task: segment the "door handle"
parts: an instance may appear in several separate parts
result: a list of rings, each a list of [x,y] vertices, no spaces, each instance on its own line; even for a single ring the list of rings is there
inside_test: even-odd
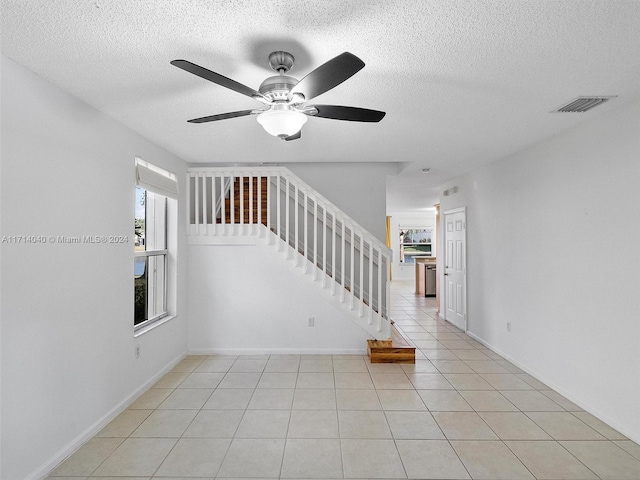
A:
[[[444,276],[448,276],[449,274],[448,273],[444,273]]]

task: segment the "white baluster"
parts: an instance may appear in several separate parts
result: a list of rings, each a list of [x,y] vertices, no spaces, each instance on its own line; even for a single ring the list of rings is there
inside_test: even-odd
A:
[[[262,178],[263,178],[259,172],[257,179],[258,179],[257,190],[257,220],[258,225],[257,225],[259,236],[261,236],[263,231],[262,226]]]
[[[309,210],[308,203],[309,199],[307,190],[305,189],[303,193],[304,199],[304,207],[303,211],[304,219],[304,246],[303,250],[304,260],[304,273],[308,273],[308,266],[309,262],[308,255],[308,222]]]
[[[290,182],[288,177],[285,177],[285,198],[284,196],[285,204],[285,258],[290,258],[290,205],[291,201],[290,196]]]
[[[278,250],[279,251],[281,244],[281,181],[279,173],[276,177],[277,180],[276,185],[277,202],[276,209],[276,230]]]
[[[295,204],[294,213],[294,233],[295,231],[294,240],[295,243],[294,250],[295,265],[299,266],[300,259],[299,248],[299,188],[297,184],[294,184],[294,200]]]
[[[332,254],[331,273],[332,275],[331,292],[334,297],[336,293],[337,272],[336,265],[336,216],[335,211],[332,214]]]
[[[199,220],[200,206],[200,174],[197,174],[195,178],[195,218],[196,234],[199,235],[200,233],[200,224]]]
[[[372,323],[373,307],[373,293],[372,295],[373,289],[373,243],[369,240],[369,255],[368,286],[368,299],[369,303],[368,310],[368,322],[371,326]]]
[[[350,270],[350,287],[351,291],[350,300],[350,309],[352,310],[354,309],[355,291],[354,279],[355,277],[354,267],[355,251],[355,229],[351,226],[351,247]]]
[[[359,275],[359,291],[360,295],[359,312],[359,316],[362,317],[364,313],[364,289],[365,291],[364,284],[363,276],[364,268],[364,236],[362,232],[360,235],[360,252]]]
[[[327,241],[327,210],[326,205],[323,205],[323,239],[322,246],[323,250],[322,259],[322,265],[324,274],[322,278],[322,284],[323,288],[326,287],[327,269],[327,251],[326,247]]]
[[[314,200],[313,223],[314,221],[313,230],[314,251],[313,256],[313,279],[316,280],[317,278],[317,263],[318,250],[317,246],[318,242],[317,226],[318,218],[317,220],[318,214],[318,208],[317,197],[314,196]]]
[[[345,274],[346,244],[346,232],[345,221],[343,217],[341,220],[341,272],[340,277],[341,283],[340,296],[340,300],[343,304],[345,300],[346,283],[345,280]]]
[[[254,211],[254,185],[253,187],[254,173],[252,172],[248,172],[249,184],[249,209],[248,222],[250,226],[249,230],[252,235],[254,233],[255,223],[253,219]]]

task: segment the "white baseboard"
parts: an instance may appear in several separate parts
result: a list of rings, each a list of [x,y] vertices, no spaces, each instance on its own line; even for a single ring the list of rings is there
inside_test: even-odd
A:
[[[199,349],[189,351],[189,355],[367,355],[366,349],[305,349],[285,348],[281,349],[265,348],[215,348],[213,349]]]
[[[132,403],[179,363],[182,359],[186,357],[186,353],[177,357],[168,364],[149,380],[134,391],[108,412],[90,426],[55,454],[47,461],[27,477],[26,480],[39,480],[45,477],[68,457],[74,453],[85,443],[97,434],[110,422],[121,413]]]
[[[625,427],[608,418],[608,416],[587,404],[583,401],[575,397],[561,387],[547,380],[544,376],[539,374],[511,357],[497,348],[471,332],[467,330],[466,334],[503,358],[519,368],[537,380],[543,383],[575,404],[584,410],[635,442],[640,444],[640,437],[636,437],[633,433],[628,431]]]

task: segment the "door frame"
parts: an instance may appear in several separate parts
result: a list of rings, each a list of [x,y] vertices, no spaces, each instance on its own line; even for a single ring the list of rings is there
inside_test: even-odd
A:
[[[463,269],[463,288],[464,292],[463,305],[464,327],[464,332],[467,332],[468,323],[467,302],[467,243],[467,223],[466,206],[447,210],[442,213],[442,228],[443,234],[441,243],[443,253],[441,262],[442,270],[441,281],[443,288],[442,302],[444,307],[441,313],[441,317],[446,321],[447,309],[447,283],[445,277],[446,270],[445,266],[447,255],[447,238],[446,221],[447,215],[459,213],[463,213],[464,217],[464,245],[463,258],[464,262]]]

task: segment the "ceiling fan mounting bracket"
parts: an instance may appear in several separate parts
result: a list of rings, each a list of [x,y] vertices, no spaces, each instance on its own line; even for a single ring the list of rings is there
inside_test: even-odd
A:
[[[279,51],[274,52],[270,53],[268,58],[270,67],[275,71],[279,73],[287,73],[293,66],[295,59],[289,52]]]

